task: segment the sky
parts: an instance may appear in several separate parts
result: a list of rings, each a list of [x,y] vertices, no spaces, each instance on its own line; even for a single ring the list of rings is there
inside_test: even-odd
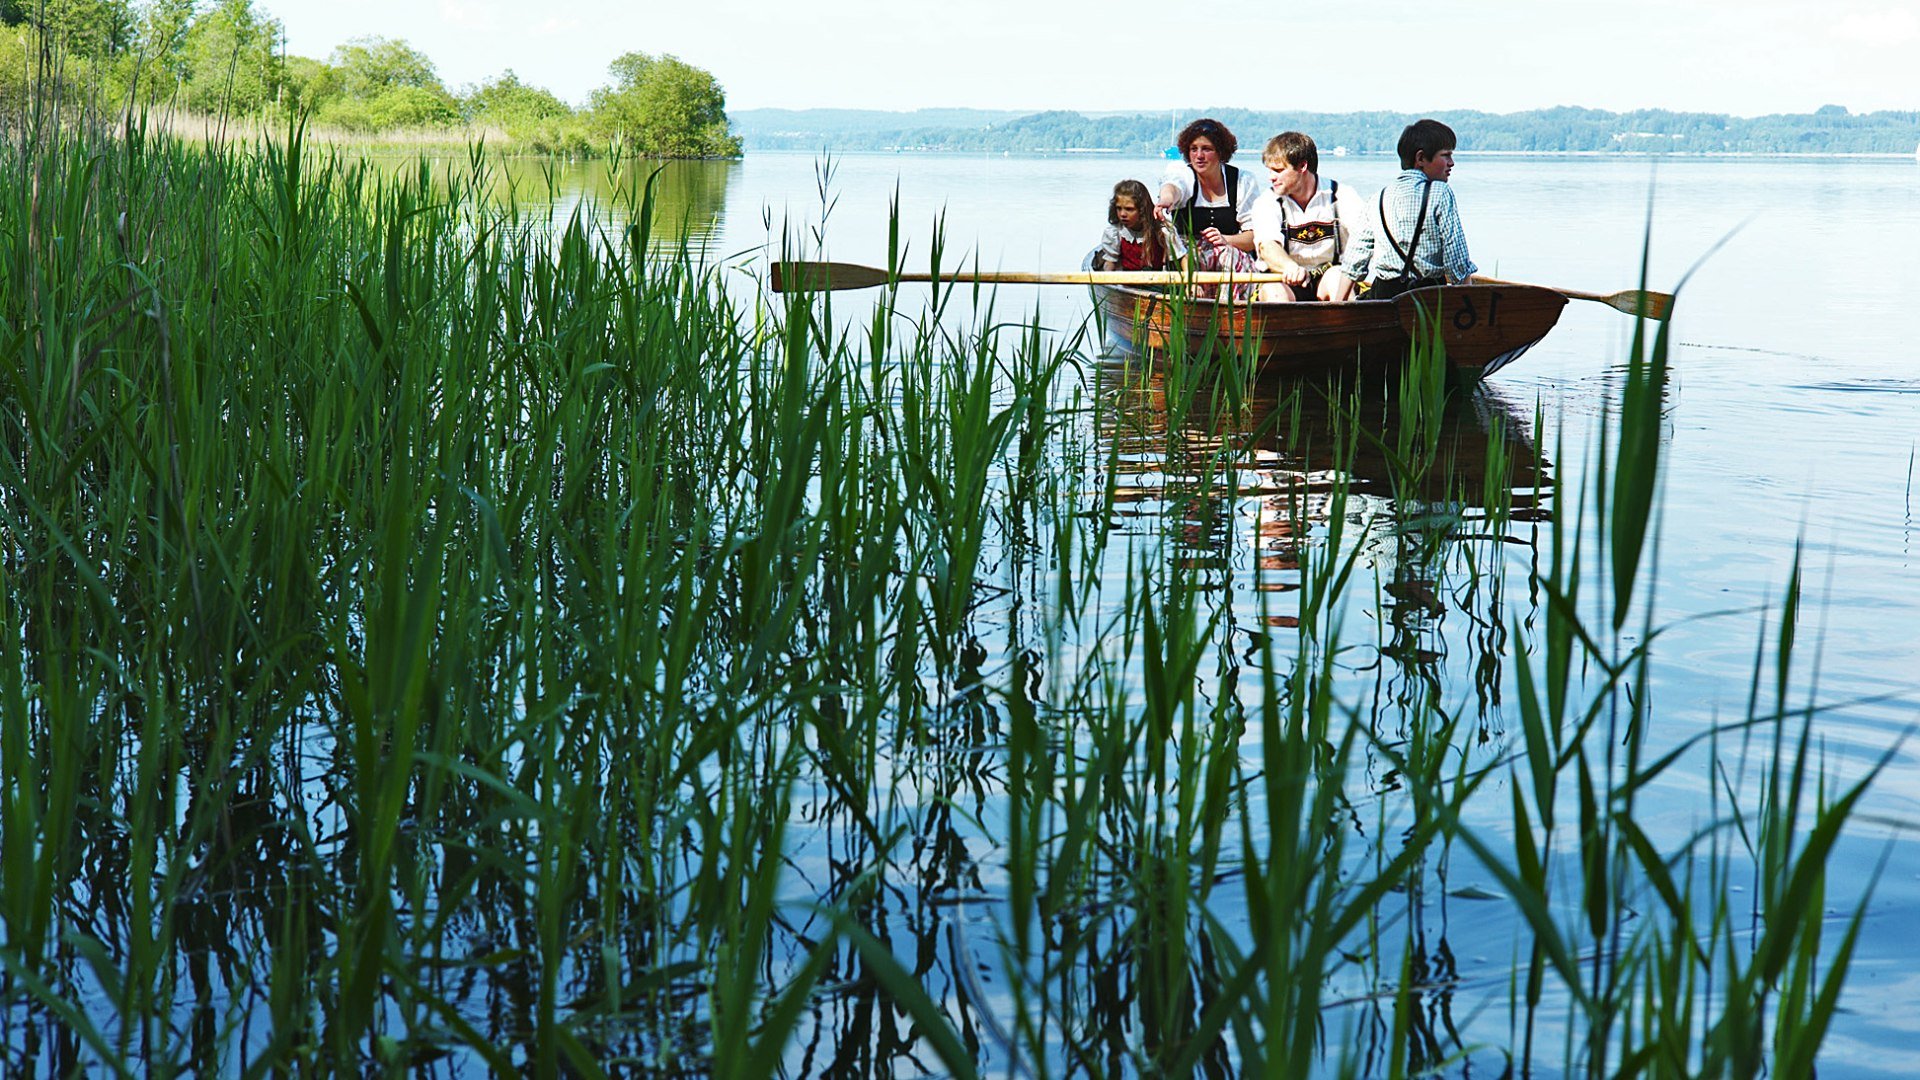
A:
[[[1617,111],[1648,108],[1758,115],[1842,105],[1856,112],[1920,109],[1920,0],[1306,0],[1289,4],[1210,0],[1181,4],[1135,0],[550,0],[544,5],[502,0],[254,0],[284,24],[288,52],[321,59],[349,38],[400,37],[433,59],[444,83],[458,90],[509,70],[577,105],[610,79],[606,65],[623,52],[667,53],[715,74],[732,109],[825,107],[904,110],[927,107],[1125,111],[1219,107],[1311,111],[1476,109],[1501,113],[1566,104]]]

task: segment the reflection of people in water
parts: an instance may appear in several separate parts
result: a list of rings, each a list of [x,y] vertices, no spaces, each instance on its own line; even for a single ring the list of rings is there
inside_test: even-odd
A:
[[[1138,507],[1131,515],[1152,523],[1175,511],[1188,523],[1208,522],[1209,527],[1167,533],[1208,549],[1185,552],[1190,565],[1226,565],[1237,561],[1231,548],[1245,538],[1232,519],[1246,504],[1228,505],[1224,487],[1183,491],[1181,477],[1217,475],[1215,468],[1166,456],[1186,452],[1210,459],[1228,446],[1237,447],[1240,493],[1263,492],[1262,539],[1255,555],[1269,570],[1292,569],[1300,526],[1325,520],[1334,483],[1397,516],[1403,499],[1460,507],[1478,500],[1506,505],[1529,499],[1545,486],[1530,437],[1531,407],[1503,401],[1495,388],[1482,386],[1450,400],[1440,420],[1431,466],[1412,470],[1394,450],[1397,430],[1408,420],[1377,382],[1357,391],[1303,382],[1256,383],[1254,398],[1238,411],[1214,411],[1212,395],[1200,392],[1185,410],[1169,410],[1163,375],[1118,365],[1104,369],[1102,388],[1114,398],[1113,426],[1104,437],[1114,439],[1143,476],[1121,479],[1115,490],[1116,503]],[[1490,457],[1507,462],[1506,481],[1490,492],[1485,487]],[[1435,593],[1409,589],[1408,602],[1430,609]],[[1168,433],[1169,416],[1178,413],[1183,431]],[[1195,500],[1216,502],[1204,512],[1189,504]],[[1268,425],[1277,410],[1286,420]],[[1264,430],[1257,442],[1247,443],[1249,435]]]

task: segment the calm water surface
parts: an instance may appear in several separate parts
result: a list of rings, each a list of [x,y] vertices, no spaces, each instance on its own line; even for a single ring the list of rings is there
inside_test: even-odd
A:
[[[1481,157],[1466,146],[1454,179],[1475,258],[1485,273],[1606,293],[1638,284],[1644,250],[1651,287],[1680,290],[1666,427],[1657,613],[1670,628],[1655,649],[1656,744],[1672,746],[1714,724],[1745,716],[1757,655],[1799,547],[1808,585],[1801,693],[1826,706],[1817,726],[1829,770],[1850,779],[1891,751],[1836,879],[1863,882],[1887,855],[1843,1017],[1823,1059],[1830,1075],[1920,1073],[1920,1030],[1905,1015],[1916,988],[1908,936],[1920,919],[1920,848],[1905,838],[1920,816],[1920,748],[1901,741],[1920,715],[1920,533],[1914,500],[1920,400],[1920,167],[1910,160],[1683,160]],[[676,168],[669,203],[713,256],[754,274],[770,233],[821,226],[830,258],[873,265],[885,262],[890,205],[897,201],[909,268],[921,267],[940,222],[950,267],[961,255],[989,270],[1072,270],[1099,233],[1112,182],[1129,175],[1153,181],[1161,163],[1100,156],[1041,158],[855,154],[831,160],[763,152],[736,164]],[[1564,491],[1582,490],[1594,437],[1628,352],[1633,320],[1599,304],[1572,302],[1550,338],[1498,377],[1476,407],[1506,416],[1520,447],[1541,449]],[[1478,1037],[1497,1044],[1505,1035],[1504,1001],[1514,946],[1510,911],[1444,901],[1423,916],[1457,965],[1463,993],[1497,1016]],[[1090,307],[1084,289],[1002,288],[995,303],[1002,317],[1033,313],[1063,333],[1084,325]],[[1641,808],[1651,829],[1674,841],[1706,816],[1707,775],[1672,780]],[[1241,523],[1200,544],[1228,563],[1261,558],[1254,496],[1235,509]],[[1324,173],[1362,191],[1373,191],[1395,171],[1387,158],[1326,159]],[[979,912],[943,966],[995,946],[991,916]],[[1258,597],[1243,583],[1234,602],[1236,622],[1258,623]],[[1142,512],[1153,511],[1150,476],[1142,481]],[[1516,554],[1517,582],[1524,582],[1528,556]],[[858,312],[855,293],[835,305]]]

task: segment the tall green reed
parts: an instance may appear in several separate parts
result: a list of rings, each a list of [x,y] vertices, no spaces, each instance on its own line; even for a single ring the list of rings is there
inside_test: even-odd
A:
[[[1466,1052],[1427,1019],[1426,909],[1456,850],[1487,864],[1525,932],[1512,1056],[1531,1062],[1534,1014],[1561,999],[1577,1014],[1567,1066],[1675,1071],[1811,1061],[1833,1020],[1848,948],[1818,935],[1822,867],[1862,788],[1822,786],[1806,706],[1788,732],[1784,640],[1776,700],[1744,725],[1773,733],[1757,810],[1724,805],[1696,843],[1665,851],[1637,825],[1636,799],[1692,759],[1647,751],[1651,614],[1630,646],[1621,633],[1655,569],[1659,377],[1629,387],[1618,456],[1547,528],[1537,610],[1497,588],[1502,560],[1461,535],[1469,503],[1502,535],[1510,471],[1493,449],[1471,489],[1446,462],[1449,403],[1416,357],[1391,432],[1371,435],[1356,403],[1289,482],[1263,480],[1265,444],[1298,435],[1302,405],[1266,410],[1250,352],[1183,350],[1103,386],[1079,336],[1006,320],[936,238],[929,256],[949,277],[924,303],[897,287],[851,318],[828,297],[737,296],[701,249],[655,230],[653,175],[623,160],[614,205],[565,214],[492,191],[489,158],[387,171],[313,148],[297,126],[274,143],[188,147],[134,125],[109,136],[38,127],[5,152],[0,330],[11,350],[0,430],[0,755],[5,994],[10,1062],[33,1068],[257,1073],[467,1068],[546,1075],[678,1070],[746,1075],[924,1064],[1042,1074],[1436,1068]],[[1450,682],[1439,623],[1461,558],[1486,636],[1471,691]],[[1749,840],[1768,929],[1752,950],[1736,932],[1728,883]],[[1381,1054],[1330,1039],[1359,1001],[1394,1003]],[[1388,509],[1353,489],[1361,452],[1391,446]],[[1513,758],[1486,762],[1501,695],[1519,716]],[[1405,620],[1405,642],[1352,630],[1364,618]],[[1405,596],[1356,586],[1386,558]],[[1504,784],[1510,851],[1482,809]],[[1285,553],[1248,559],[1265,521]],[[1655,898],[1659,929],[1629,924]]]

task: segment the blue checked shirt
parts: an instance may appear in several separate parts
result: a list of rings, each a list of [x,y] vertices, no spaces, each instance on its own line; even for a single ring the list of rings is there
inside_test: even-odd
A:
[[[1433,188],[1417,250],[1411,252],[1415,265],[1411,273],[1418,277],[1442,272],[1451,283],[1465,282],[1478,271],[1471,259],[1451,186],[1444,182],[1433,182]],[[1380,234],[1378,221],[1372,220],[1380,211],[1380,199],[1363,200],[1369,211],[1367,227],[1361,230],[1342,258],[1342,271],[1356,282],[1398,277],[1408,272],[1393,244]],[[1419,170],[1404,170],[1385,188],[1385,211],[1392,238],[1404,249],[1412,241],[1419,218],[1423,185],[1430,182]]]

